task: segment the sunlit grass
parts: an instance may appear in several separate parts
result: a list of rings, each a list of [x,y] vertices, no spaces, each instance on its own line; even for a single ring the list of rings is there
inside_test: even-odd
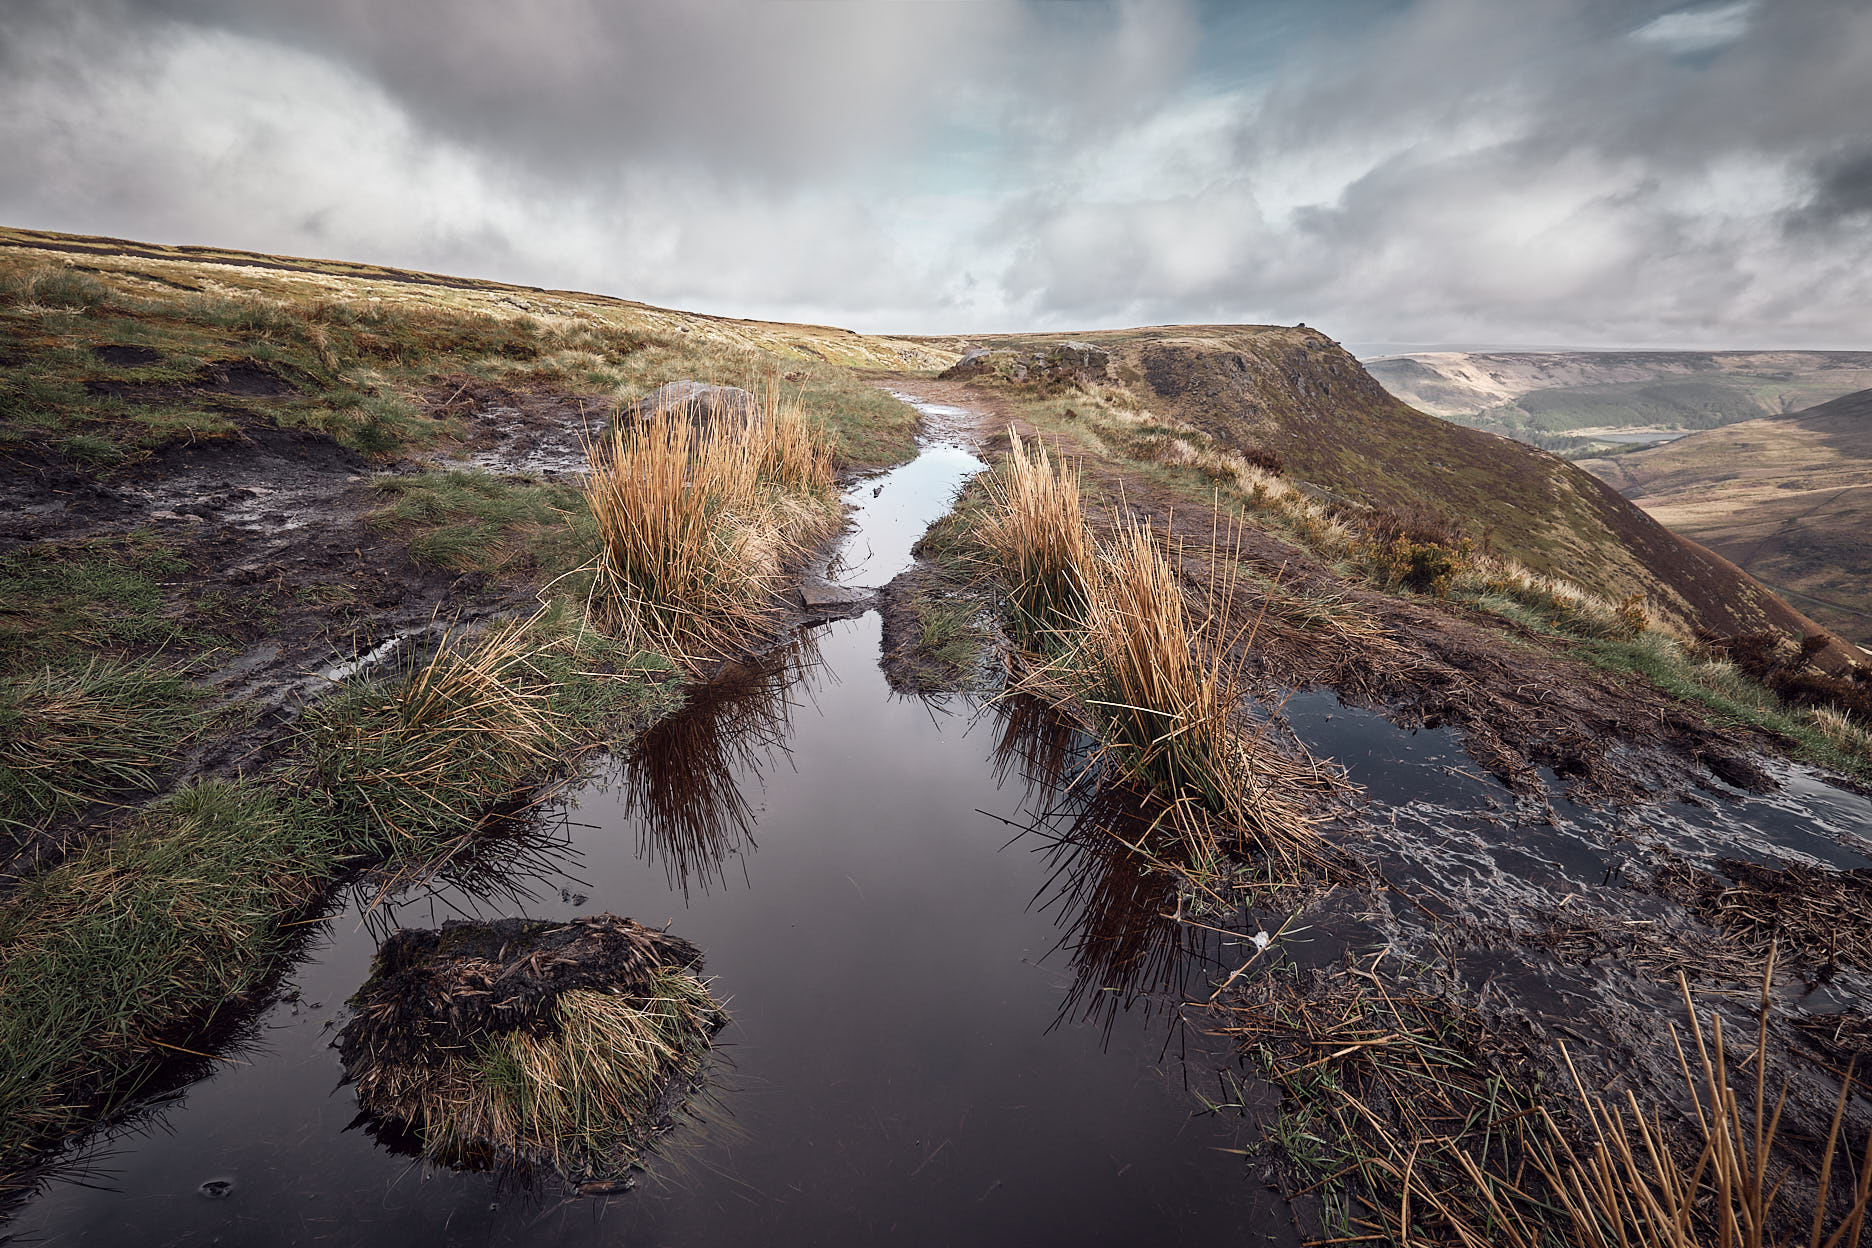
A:
[[[602,545],[595,563],[594,610],[621,635],[695,666],[734,654],[755,634],[771,608],[786,565],[832,532],[839,506],[831,493],[831,458],[815,430],[798,411],[781,405],[771,391],[758,419],[745,422],[722,410],[697,425],[679,414],[659,413],[632,430],[618,422],[588,449],[590,471],[583,490]]]

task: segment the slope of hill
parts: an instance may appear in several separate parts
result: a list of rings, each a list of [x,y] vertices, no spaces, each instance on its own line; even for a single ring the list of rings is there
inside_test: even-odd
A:
[[[605,295],[540,288],[343,261],[273,256],[211,247],[158,245],[120,239],[0,227],[0,252],[63,266],[78,273],[107,272],[116,280],[157,293],[244,293],[296,298],[365,298],[388,302],[423,303],[471,312],[600,318],[641,331],[698,333],[738,347],[858,367],[938,367],[953,359],[903,340],[824,326],[750,320],[674,310]]]
[[[1433,352],[1367,360],[1366,367],[1392,394],[1422,411],[1566,452],[1588,451],[1621,430],[1696,430],[1794,411],[1872,385],[1872,353],[1815,351],[1609,351],[1601,352]]]
[[[1863,645],[1872,641],[1872,495],[1872,390],[1862,390],[1788,416],[1754,420],[1693,434],[1662,447],[1579,463],[1673,530],[1706,545],[1792,599],[1810,616]]]
[[[1676,535],[1593,477],[1554,457],[1512,440],[1425,415],[1388,393],[1353,357],[1317,330],[1264,326],[1182,326],[1082,334],[1078,338],[1111,353],[1109,372],[1160,411],[1203,430],[1227,446],[1273,451],[1292,475],[1339,497],[1369,506],[1447,516],[1478,543],[1544,574],[1566,577],[1614,600],[1641,593],[1653,611],[1683,627],[1730,634],[1773,628],[1796,633],[1813,630],[1812,622],[1718,555]],[[1011,335],[927,341],[955,351],[976,347],[1031,349],[1057,343],[1054,337]]]

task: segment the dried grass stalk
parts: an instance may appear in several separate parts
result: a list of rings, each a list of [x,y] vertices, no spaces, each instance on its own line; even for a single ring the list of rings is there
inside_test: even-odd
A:
[[[1589,1092],[1563,1046],[1561,1052],[1578,1097],[1576,1125],[1562,1125],[1548,1106],[1487,1076],[1486,1056],[1473,1042],[1454,1045],[1427,1025],[1426,998],[1381,990],[1382,1010],[1359,992],[1350,1004],[1300,1002],[1276,1014],[1264,1007],[1245,1009],[1223,1031],[1265,1047],[1278,1034],[1289,1038],[1273,1073],[1296,1098],[1315,1092],[1343,1138],[1334,1181],[1357,1176],[1367,1218],[1349,1219],[1376,1242],[1461,1245],[1465,1248],[1724,1248],[1838,1248],[1859,1243],[1872,1193],[1872,1136],[1854,1170],[1846,1206],[1831,1215],[1835,1168],[1845,1147],[1845,1110],[1854,1079],[1850,1068],[1842,1082],[1814,1180],[1812,1209],[1796,1208],[1786,1196],[1789,1158],[1775,1156],[1788,1093],[1770,1096],[1766,1064],[1773,951],[1765,964],[1754,1046],[1735,1070],[1719,1016],[1704,1027],[1682,977],[1678,980],[1690,1018],[1689,1049],[1673,1025],[1671,1033],[1692,1117],[1679,1131],[1627,1091],[1622,1102]],[[1521,1106],[1509,1120],[1500,1119],[1500,1106]],[[1445,1002],[1435,1012],[1461,1019]],[[1409,1018],[1398,1010],[1400,1000],[1412,1003]]]
[[[1008,592],[1015,636],[1023,645],[1044,650],[1058,647],[1083,624],[1093,546],[1085,524],[1078,470],[1062,460],[1056,462],[1039,443],[1030,450],[1010,428],[1011,449],[1003,469],[987,478],[986,486],[991,504],[976,535],[999,565],[999,575]]]
[[[1231,622],[1225,614],[1195,625],[1186,608],[1180,569],[1158,549],[1147,523],[1126,522],[1094,566],[1082,632],[1069,663],[1088,688],[1081,696],[1108,760],[1124,777],[1180,805],[1192,804],[1236,826],[1264,854],[1287,859],[1314,838],[1314,828],[1301,809],[1279,791],[1290,783],[1315,780],[1311,768],[1299,767],[1263,744],[1260,733],[1244,734],[1243,693],[1233,667],[1220,659],[1231,647]],[[1177,819],[1186,838],[1197,835],[1198,818]]]
[[[832,457],[819,431],[770,389],[762,413],[752,421],[720,409],[698,424],[678,412],[660,412],[633,429],[615,420],[607,434],[587,445],[589,473],[583,490],[601,536],[593,603],[608,625],[640,644],[693,666],[742,650],[771,605],[785,562],[833,529],[838,509],[831,495]]]

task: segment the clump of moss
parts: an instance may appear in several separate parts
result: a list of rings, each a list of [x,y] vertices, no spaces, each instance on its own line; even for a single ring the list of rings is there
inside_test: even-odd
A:
[[[548,1170],[575,1184],[615,1182],[627,1172],[650,1137],[701,1074],[712,1037],[727,1017],[698,976],[702,953],[685,940],[606,913],[556,924],[513,919],[484,924],[451,922],[439,930],[397,931],[379,951],[371,978],[351,1002],[357,1013],[338,1041],[348,1076],[356,1081],[359,1104],[378,1124],[415,1137],[424,1156],[455,1167]]]

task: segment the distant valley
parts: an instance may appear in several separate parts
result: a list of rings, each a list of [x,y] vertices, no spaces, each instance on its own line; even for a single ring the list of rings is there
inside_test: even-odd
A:
[[[1862,645],[1872,640],[1872,472],[1872,390],[1862,390],[1790,415],[1750,420],[1692,434],[1672,443],[1614,456],[1580,460],[1578,465],[1607,482],[1672,530],[1715,550],[1782,594],[1815,620]]]
[[[1714,428],[1796,412],[1872,386],[1872,351],[1584,351],[1580,352],[1426,352],[1363,360],[1368,371],[1391,393],[1419,410],[1503,435],[1576,459],[1664,441],[1682,432]]]

